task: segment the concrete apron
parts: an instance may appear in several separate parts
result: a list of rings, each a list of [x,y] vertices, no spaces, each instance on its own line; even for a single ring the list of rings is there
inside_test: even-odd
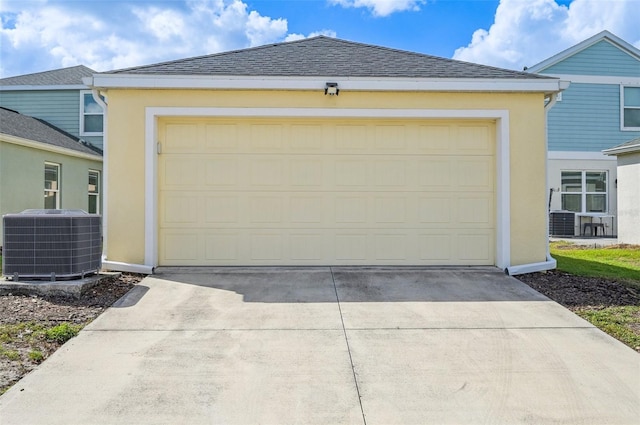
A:
[[[409,268],[211,268],[165,269],[147,279],[0,398],[1,424],[219,424],[475,424],[479,423],[514,424],[580,423],[585,424],[636,424],[640,415],[640,355],[523,284],[493,268],[449,269]]]

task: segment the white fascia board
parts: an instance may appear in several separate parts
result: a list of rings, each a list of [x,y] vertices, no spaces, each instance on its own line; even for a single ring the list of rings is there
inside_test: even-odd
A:
[[[104,74],[94,76],[91,86],[99,88],[182,89],[216,89],[239,90],[324,90],[326,82],[338,82],[340,90],[367,91],[404,91],[489,92],[556,92],[564,89],[564,82],[552,78],[546,79],[535,78],[527,79],[468,79],[446,78],[441,79],[367,78],[343,77],[282,77],[192,76]]]
[[[603,154],[616,156],[617,155],[628,154],[633,153],[640,152],[640,143],[637,144],[619,147],[616,147],[608,149],[602,151]]]
[[[609,76],[587,75],[556,74],[543,74],[553,77],[568,81],[572,83],[599,84],[624,85],[640,85],[640,77],[628,76]]]
[[[91,154],[81,152],[66,148],[56,146],[28,139],[18,137],[2,133],[0,133],[0,141],[35,149],[41,150],[64,155],[74,157],[103,162],[103,156]]]
[[[90,88],[85,85],[9,85],[5,86],[0,86],[0,91],[34,91],[67,90],[87,90]]]
[[[575,151],[548,151],[548,160],[597,160],[608,161],[615,160],[599,152]]]

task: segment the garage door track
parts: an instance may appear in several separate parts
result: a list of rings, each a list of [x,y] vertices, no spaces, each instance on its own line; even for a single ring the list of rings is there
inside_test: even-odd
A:
[[[3,425],[16,424],[447,424],[637,424],[640,417],[640,355],[523,284],[493,268],[467,268],[463,269],[318,267],[314,268],[167,268],[148,278],[0,398],[0,421]]]

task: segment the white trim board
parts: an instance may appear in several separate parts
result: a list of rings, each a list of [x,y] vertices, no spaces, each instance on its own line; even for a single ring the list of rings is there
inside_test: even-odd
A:
[[[6,85],[4,86],[0,86],[0,91],[25,91],[64,90],[86,90],[91,89],[87,86],[83,85]]]
[[[501,79],[423,78],[384,78],[328,77],[255,77],[187,75],[183,76],[124,74],[97,74],[92,77],[92,81],[86,80],[87,83],[96,88],[176,89],[217,89],[240,90],[314,90],[323,91],[327,81],[337,82],[341,91],[410,91],[514,92],[557,92],[567,88],[569,83],[553,78]]]
[[[568,81],[572,83],[599,84],[624,85],[640,85],[640,78],[636,76],[610,76],[566,74],[540,74],[557,78]]]
[[[605,155],[601,152],[574,151],[548,151],[548,160],[590,160],[611,161],[615,162],[615,158]]]
[[[187,107],[146,107],[145,113],[145,265],[152,268],[158,266],[158,217],[157,136],[158,118],[183,116],[196,117],[304,117],[325,118],[338,117],[361,118],[429,118],[460,119],[465,118],[496,119],[496,125],[496,266],[506,270],[510,265],[510,162],[509,110],[436,110],[414,109],[345,109],[311,108],[209,108]]]

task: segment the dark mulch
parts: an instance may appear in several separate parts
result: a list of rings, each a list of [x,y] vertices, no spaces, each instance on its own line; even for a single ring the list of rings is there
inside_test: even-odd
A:
[[[546,272],[526,274],[515,276],[520,280],[539,292],[559,303],[571,309],[588,306],[622,306],[635,305],[640,306],[640,292],[616,280],[601,278],[576,276],[555,270]]]
[[[144,276],[134,274],[121,274],[123,275],[105,280],[89,290],[78,299],[59,297],[27,296],[23,295],[8,295],[0,296],[0,326],[28,323],[50,327],[65,323],[84,326],[93,320],[136,285]],[[4,350],[4,355],[0,354],[0,394],[18,380],[36,367],[41,361],[29,358],[29,353],[35,349],[42,353],[44,360],[59,348],[62,343],[41,338],[34,346],[26,334],[24,337],[12,338],[8,341],[1,341],[0,353]],[[19,354],[19,359],[10,359],[6,352]]]

